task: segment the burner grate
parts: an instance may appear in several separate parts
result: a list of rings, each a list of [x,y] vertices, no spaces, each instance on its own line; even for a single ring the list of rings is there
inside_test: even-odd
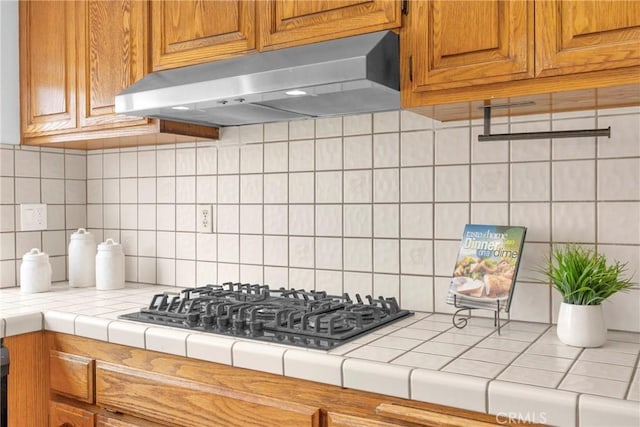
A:
[[[221,285],[210,285],[186,289],[179,292],[165,292],[153,296],[149,305],[138,312],[121,315],[123,319],[202,331],[236,337],[288,344],[310,348],[330,349],[365,333],[412,314],[400,308],[395,298],[387,298],[355,295],[355,301],[347,294],[335,296],[323,291],[307,291],[303,289],[271,289],[266,285],[254,285],[228,282]]]

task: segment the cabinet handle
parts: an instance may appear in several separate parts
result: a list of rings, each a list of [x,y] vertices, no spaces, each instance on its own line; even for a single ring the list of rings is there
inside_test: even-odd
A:
[[[390,404],[382,403],[376,407],[376,413],[380,415],[400,420],[412,422],[421,425],[432,426],[455,427],[486,427],[495,426],[495,423],[491,423],[453,415],[429,411],[421,409],[403,406],[396,404]]]
[[[74,425],[70,423],[66,422],[62,424],[58,427],[74,427]]]

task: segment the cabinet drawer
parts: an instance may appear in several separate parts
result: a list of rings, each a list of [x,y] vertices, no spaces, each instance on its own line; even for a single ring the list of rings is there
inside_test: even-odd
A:
[[[94,360],[87,358],[57,351],[51,350],[49,354],[50,370],[50,383],[51,391],[57,393],[74,398],[83,402],[94,403],[94,372],[95,364]]]
[[[96,367],[96,400],[98,405],[139,417],[173,425],[198,427],[206,425],[225,426],[319,426],[319,408],[255,394],[233,390],[147,371],[99,361]]]
[[[92,412],[60,402],[50,401],[49,427],[94,427],[94,419],[95,415]]]
[[[161,425],[124,415],[108,415],[97,414],[96,419],[96,427],[161,427]]]
[[[327,423],[328,427],[403,427],[405,425],[390,422],[373,420],[369,418],[365,418],[351,415],[329,412],[327,415]]]

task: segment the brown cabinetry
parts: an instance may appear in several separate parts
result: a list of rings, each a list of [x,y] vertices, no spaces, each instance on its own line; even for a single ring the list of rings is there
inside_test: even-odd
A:
[[[295,46],[364,33],[400,27],[400,1],[394,0],[249,0],[214,2],[191,0],[151,2],[151,27],[153,50],[153,71],[197,64],[259,51]]]
[[[94,360],[57,351],[51,350],[49,353],[49,365],[50,387],[52,392],[57,393],[88,403],[94,403]]]
[[[96,427],[160,427],[160,424],[150,422],[119,414],[118,415],[114,414],[107,415],[105,414],[96,414]]]
[[[97,366],[96,375],[97,382],[96,397],[98,405],[148,419],[167,422],[172,425],[195,427],[206,425],[219,425],[306,426],[319,427],[319,408],[313,407],[289,401],[213,385],[197,381],[185,379],[109,363],[99,362]]]
[[[327,1],[272,0],[258,2],[259,36],[259,49],[300,45],[353,35],[399,27],[401,23],[400,18],[400,2],[395,0],[337,0]]]
[[[98,427],[137,427],[162,425],[181,426],[240,426],[390,427],[429,425],[458,426],[463,425],[483,427],[496,420],[489,415],[344,388],[160,353],[51,332],[45,332],[45,341],[53,358],[73,356],[74,360],[95,360],[95,405],[90,405],[64,398],[53,392],[51,400],[94,414]]]
[[[78,138],[74,137],[50,137],[55,135],[112,129],[119,126],[146,125],[150,120],[115,114],[114,99],[116,94],[143,76],[146,68],[145,45],[145,32],[146,3],[134,0],[100,1],[89,0],[84,2],[68,1],[20,1],[22,125],[23,143],[37,143]]]
[[[536,75],[541,76],[563,75],[593,71],[613,69],[640,65],[640,2],[633,0],[585,0],[581,1],[561,0],[537,1],[535,6],[536,62]]]
[[[77,126],[76,103],[76,84],[77,80],[76,47],[77,28],[76,21],[76,2],[54,2],[20,1],[20,32],[21,116],[23,137],[28,137],[51,133],[73,130]]]
[[[146,2],[135,0],[126,0],[108,1],[90,0],[76,3],[78,10],[78,104],[79,128],[92,129],[104,126],[115,127],[119,125],[146,124],[148,120],[137,117],[115,114],[114,96],[144,76],[147,67],[145,40],[147,6]]]
[[[499,0],[468,1],[456,0],[435,0],[427,2],[410,0],[407,17],[401,31],[402,105],[441,120],[482,117],[482,110],[463,103],[488,100],[494,103],[541,101],[535,95],[565,93],[561,96],[552,96],[540,106],[527,109],[524,113],[531,113],[640,104],[638,85],[640,81],[640,1],[597,0],[592,1],[552,0],[503,1]],[[502,114],[518,114],[517,110],[504,109]],[[608,90],[615,87],[624,88],[620,90]],[[596,93],[601,87],[607,90]]]
[[[115,95],[144,76],[149,67],[148,36],[148,2],[136,0],[120,0],[52,1],[22,0],[20,4],[20,75],[22,143],[30,145],[52,144],[72,148],[103,148],[120,146],[179,142],[176,136],[158,135],[163,130],[159,121],[115,113]],[[206,134],[210,137],[217,137],[216,130]],[[171,133],[185,132],[178,128]]]
[[[9,352],[10,364],[9,373],[7,377],[8,389],[7,395],[8,407],[7,412],[8,418],[7,426],[44,426],[48,425],[49,402],[47,352],[43,332],[34,332],[20,335],[5,337],[3,341]]]
[[[78,407],[55,401],[51,401],[49,407],[49,427],[94,427],[95,414],[91,412]]]
[[[151,1],[151,19],[153,70],[160,70],[216,60],[251,51],[255,48],[256,33],[255,28],[255,0],[213,1],[176,0],[178,1]]]
[[[331,412],[327,414],[327,426],[330,427],[399,427],[407,424],[398,424],[394,422],[382,421],[375,421],[368,418]]]
[[[492,0],[478,1],[461,1],[436,0],[427,2],[413,2],[410,13],[417,17],[411,38],[413,57],[413,90],[436,90],[523,79],[532,77],[534,72],[533,55],[533,2]]]

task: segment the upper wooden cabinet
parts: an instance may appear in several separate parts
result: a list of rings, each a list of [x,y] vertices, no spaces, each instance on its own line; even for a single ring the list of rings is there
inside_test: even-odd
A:
[[[145,45],[146,15],[147,3],[136,0],[99,1],[92,0],[77,2],[78,12],[78,76],[79,128],[93,128],[108,124],[113,127],[115,124],[128,125],[132,122],[144,124],[147,120],[136,117],[115,114],[115,95],[144,76],[147,63]]]
[[[151,1],[151,29],[153,49],[152,62],[154,71],[208,62],[252,52],[295,46],[398,27],[401,25],[400,0],[271,0],[217,1],[180,0],[176,1]]]
[[[30,143],[30,138],[108,129],[121,126],[146,125],[149,120],[115,114],[114,107],[115,95],[144,75],[147,64],[144,48],[145,32],[146,3],[134,0],[103,1],[91,0],[82,2],[68,1],[20,1],[21,89],[22,131],[23,143]]]
[[[576,95],[553,98],[573,101],[556,104],[552,99],[543,106],[520,111],[527,114],[564,110],[633,105],[640,103],[638,94],[617,99],[608,97],[607,92],[615,95],[617,91],[588,92],[595,89],[638,85],[640,81],[640,2],[633,0],[486,0],[479,1],[445,0],[423,1],[411,0],[406,19],[401,30],[401,48],[402,106],[440,120],[452,120],[481,117],[482,111],[464,104],[471,101],[511,103],[532,101],[523,97],[570,91]],[[504,109],[502,114],[519,114],[516,110]]]
[[[399,27],[401,23],[400,18],[400,2],[385,0],[335,0],[327,1],[272,0],[258,2],[259,36],[259,49],[263,50],[267,49],[311,43],[342,37]]]
[[[20,46],[21,110],[22,134],[27,137],[73,129],[77,127],[76,102],[76,29],[76,2],[50,2],[20,1]]]
[[[640,2],[636,0],[555,0],[553,1],[537,1],[535,11],[536,19],[536,76],[549,76],[570,74],[640,65]]]
[[[48,1],[22,0],[20,4],[20,47],[21,143],[29,145],[54,144],[59,147],[88,149],[150,144],[174,143],[186,140],[193,141],[195,136],[217,138],[217,128],[178,124],[170,130],[160,121],[115,113],[115,95],[143,77],[149,70],[148,32],[149,2],[137,0],[122,0]],[[179,137],[179,133],[188,133],[191,137]]]
[[[533,58],[533,2],[492,0],[480,1],[459,1],[435,0],[427,2],[413,2],[410,13],[419,18],[415,20],[410,39],[413,54],[413,90],[435,90],[522,79],[532,77],[534,69]]]
[[[206,62],[224,58],[253,50],[256,46],[255,15],[255,0],[222,1],[178,0],[176,1],[151,1],[151,27],[153,51],[153,70],[159,70]]]

